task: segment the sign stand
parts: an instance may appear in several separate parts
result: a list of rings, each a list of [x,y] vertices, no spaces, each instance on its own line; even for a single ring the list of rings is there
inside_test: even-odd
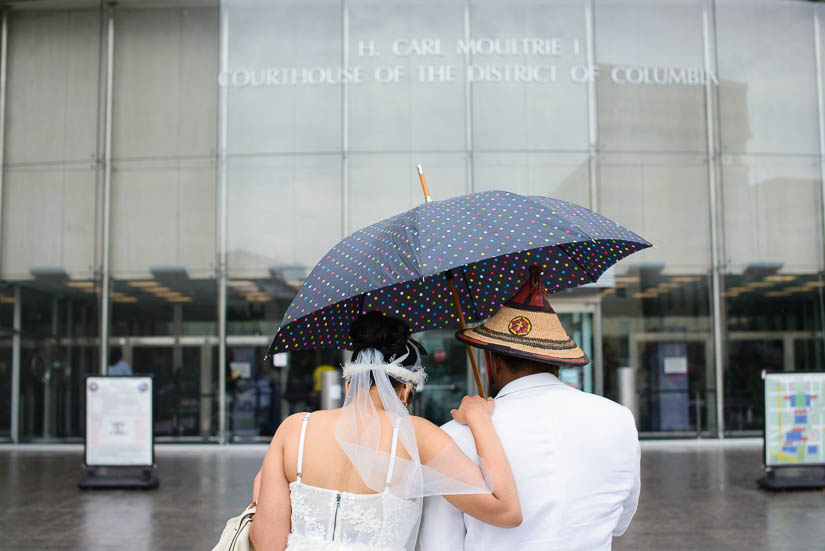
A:
[[[152,489],[159,487],[159,479],[154,474],[156,467],[154,463],[153,398],[153,381],[151,376],[86,376],[86,424],[83,468],[87,475],[78,482],[79,489],[131,488]],[[142,474],[135,474],[134,470],[139,470]]]
[[[778,372],[770,373],[762,371],[765,384],[765,423],[763,433],[763,455],[765,476],[757,480],[758,487],[768,490],[825,489],[825,372]],[[778,472],[804,469],[822,470],[821,475],[777,476]]]

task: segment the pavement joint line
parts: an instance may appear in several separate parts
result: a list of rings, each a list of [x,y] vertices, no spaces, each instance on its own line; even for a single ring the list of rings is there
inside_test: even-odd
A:
[[[641,440],[641,450],[666,450],[675,451],[701,449],[740,448],[750,448],[761,447],[764,442],[761,438],[729,438],[725,439],[673,439]],[[235,454],[264,454],[267,448],[268,443],[232,444],[225,445],[215,444],[195,444],[155,443],[155,454],[161,456],[173,454],[194,455],[202,453]],[[83,444],[72,443],[68,444],[64,443],[45,444],[41,443],[31,444],[0,444],[0,452],[25,452],[44,453],[67,452],[82,452],[84,448]]]

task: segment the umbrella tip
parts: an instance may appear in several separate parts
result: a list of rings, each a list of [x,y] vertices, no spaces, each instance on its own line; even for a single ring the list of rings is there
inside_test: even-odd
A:
[[[417,164],[417,171],[419,175],[423,174],[423,169],[421,164]]]

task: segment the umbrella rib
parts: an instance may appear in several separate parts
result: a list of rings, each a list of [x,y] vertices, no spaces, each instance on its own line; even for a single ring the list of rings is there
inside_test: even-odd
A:
[[[480,314],[478,310],[468,281],[467,281],[465,269],[466,265],[460,267],[461,271],[462,278],[464,282],[473,311],[476,320],[480,319]]]
[[[578,260],[567,251],[566,246],[576,244],[574,243],[567,244],[562,244],[558,245],[559,249],[565,252],[568,258],[570,259],[583,270],[585,274],[586,274],[590,277],[591,281],[590,283],[594,283],[598,280],[598,276],[594,278],[593,274],[590,273],[588,269],[583,266]]]

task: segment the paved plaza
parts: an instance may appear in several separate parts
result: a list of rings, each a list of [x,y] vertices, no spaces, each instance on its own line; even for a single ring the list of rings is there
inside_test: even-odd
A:
[[[79,491],[75,485],[81,474],[82,447],[75,445],[35,446],[0,446],[0,549],[56,549],[93,551],[114,550],[210,550],[227,518],[236,514],[249,502],[251,480],[266,449],[262,446],[204,446],[158,445],[156,451],[161,487],[154,491]],[[727,441],[660,441],[643,443],[642,468],[642,496],[637,514],[627,534],[615,540],[614,550],[746,550],[825,549],[825,491],[767,493],[756,489],[755,481],[760,475],[761,440],[731,440]]]

